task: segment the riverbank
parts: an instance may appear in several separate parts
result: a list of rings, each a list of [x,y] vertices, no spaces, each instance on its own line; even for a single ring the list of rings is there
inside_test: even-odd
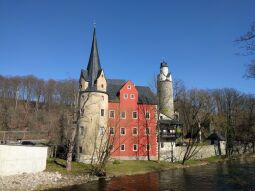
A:
[[[65,167],[65,161],[60,159],[51,159],[47,161],[47,168],[45,172],[36,173],[32,174],[24,174],[4,177],[0,177],[0,190],[21,190],[19,191],[28,190],[42,190],[54,188],[59,188],[74,185],[83,184],[91,181],[98,180],[98,177],[92,176],[89,174],[90,170],[90,165],[74,162],[72,164],[72,172],[67,174]],[[159,162],[155,161],[110,161],[107,165],[106,170],[107,174],[107,178],[119,176],[132,175],[150,173],[148,172],[163,171],[173,169],[194,167],[199,166],[225,161],[226,159],[222,157],[210,157],[210,158],[199,160],[193,160],[187,161],[185,165],[178,163],[173,163],[162,161]],[[255,155],[251,155],[247,157],[254,157],[255,159]]]
[[[198,166],[205,165],[212,163],[219,162],[225,160],[225,158],[216,156],[217,157],[211,157],[206,159],[198,160],[192,160],[188,161],[183,165],[179,162],[174,162],[174,163],[163,161],[157,162],[159,161],[120,161],[108,163],[106,167],[107,176],[109,177],[122,176],[128,175],[143,174],[151,172],[159,171],[163,171],[173,169],[185,168]]]

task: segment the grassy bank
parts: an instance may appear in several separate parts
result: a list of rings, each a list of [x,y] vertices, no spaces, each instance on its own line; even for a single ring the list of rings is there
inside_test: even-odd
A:
[[[119,176],[126,175],[141,174],[151,172],[167,170],[171,169],[184,168],[188,168],[188,167],[204,165],[211,163],[219,162],[224,160],[224,158],[216,156],[217,157],[211,157],[206,159],[198,160],[190,160],[185,163],[185,165],[183,165],[179,162],[174,162],[174,163],[163,161],[157,162],[159,161],[119,161],[117,164],[113,162],[109,162],[107,165],[106,170],[108,175],[111,176]]]
[[[124,161],[110,161],[107,163],[106,170],[108,176],[118,176],[127,175],[140,174],[157,171],[170,170],[168,169],[185,168],[195,166],[205,165],[211,163],[219,162],[224,160],[224,158],[216,156],[215,157],[211,157],[206,159],[198,160],[190,160],[185,163],[185,165],[183,165],[178,162],[173,163],[164,161]],[[57,171],[63,174],[67,174],[65,167],[66,162],[64,160],[58,159],[49,159],[47,162],[47,166],[46,171],[52,172],[56,172]],[[71,174],[75,175],[79,175],[86,174],[90,172],[90,165],[76,162],[72,162],[72,170]]]
[[[66,170],[66,161],[62,159],[52,158],[51,158],[47,160],[46,171],[51,172],[58,172],[62,174],[68,174]],[[72,169],[71,174],[75,175],[79,175],[86,174],[90,172],[90,165],[82,163],[76,162],[72,162]]]

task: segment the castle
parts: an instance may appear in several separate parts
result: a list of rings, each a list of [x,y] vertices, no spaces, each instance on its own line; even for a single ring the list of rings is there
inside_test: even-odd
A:
[[[158,158],[157,125],[158,119],[165,120],[172,119],[174,115],[172,85],[172,79],[171,75],[168,71],[168,67],[166,63],[162,62],[160,68],[160,73],[157,80],[158,92],[158,100],[155,94],[151,91],[149,87],[141,86],[137,86],[129,80],[125,80],[107,79],[100,63],[96,37],[96,30],[94,27],[92,45],[89,59],[87,69],[82,69],[79,82],[80,87],[79,100],[80,117],[78,123],[78,128],[76,156],[76,160],[82,162],[89,163],[93,160],[97,160],[100,152],[104,151],[106,146],[111,146],[111,157],[126,160],[139,160],[150,159],[154,160]]]

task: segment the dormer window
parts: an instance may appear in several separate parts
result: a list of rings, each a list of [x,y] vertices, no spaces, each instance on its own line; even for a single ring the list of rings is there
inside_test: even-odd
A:
[[[128,84],[127,89],[131,89],[131,85],[129,85]]]

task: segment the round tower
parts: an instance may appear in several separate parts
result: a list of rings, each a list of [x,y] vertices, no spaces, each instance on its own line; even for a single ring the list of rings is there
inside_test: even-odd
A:
[[[92,46],[90,56],[87,68],[86,70],[82,69],[79,83],[80,87],[79,105],[80,113],[80,117],[78,123],[78,130],[76,148],[76,160],[80,162],[89,163],[96,161],[98,154],[102,148],[103,144],[106,139],[106,135],[108,115],[108,96],[106,92],[107,90],[107,84],[103,69],[101,68],[97,46],[95,30],[94,28]]]
[[[159,109],[160,117],[164,119],[173,119],[174,115],[173,95],[172,81],[172,77],[170,72],[169,72],[167,63],[163,61],[160,66],[160,73],[157,78],[157,85],[159,104]]]

